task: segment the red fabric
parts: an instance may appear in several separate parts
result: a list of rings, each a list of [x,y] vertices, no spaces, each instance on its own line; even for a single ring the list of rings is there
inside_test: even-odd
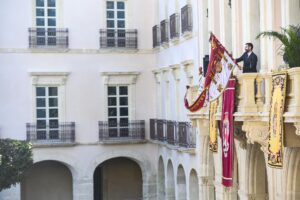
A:
[[[198,97],[196,101],[191,105],[189,105],[185,94],[184,101],[185,107],[192,112],[194,112],[200,109],[204,106],[204,104],[207,99],[206,95],[207,95],[209,87],[213,78],[215,74],[215,61],[222,53],[223,55],[225,51],[229,55],[230,55],[224,47],[215,36],[216,35],[211,34],[210,38],[211,48],[210,58],[206,75],[205,76],[204,90],[201,93]]]
[[[221,127],[220,125],[221,130],[222,150],[222,184],[226,187],[231,187],[233,184],[233,148],[234,142],[233,144],[234,124],[233,118],[234,106],[234,95],[235,83],[235,79],[230,79],[226,88],[223,94],[222,112],[221,121]]]

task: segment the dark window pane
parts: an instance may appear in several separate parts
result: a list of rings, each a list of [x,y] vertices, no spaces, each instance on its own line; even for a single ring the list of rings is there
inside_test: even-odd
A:
[[[58,128],[58,120],[49,120],[49,127],[52,128]]]
[[[128,97],[120,97],[120,105],[128,105]]]
[[[44,9],[36,9],[36,16],[44,16]]]
[[[36,112],[37,118],[45,118],[46,116],[46,110],[44,109],[37,109],[37,114]]]
[[[128,125],[128,118],[120,118],[120,126],[123,127],[127,127]]]
[[[36,6],[39,7],[44,7],[44,0],[36,0]]]
[[[114,128],[109,128],[109,137],[117,137],[118,135],[118,129]]]
[[[48,26],[56,26],[56,19],[52,18],[48,19]]]
[[[120,137],[128,137],[129,135],[129,129],[127,128],[120,128]]]
[[[36,96],[45,96],[45,88],[43,87],[37,87],[36,90]]]
[[[49,133],[49,138],[52,139],[59,139],[59,131],[57,130],[50,130]]]
[[[115,118],[111,118],[109,119],[108,120],[108,126],[111,127],[117,127],[117,119]]]
[[[45,129],[46,127],[46,120],[37,120],[37,129]]]
[[[107,18],[114,18],[114,11],[107,11]]]
[[[117,23],[118,24],[118,28],[125,28],[125,21],[123,20],[118,20]]]
[[[109,97],[108,100],[108,106],[115,106],[117,104],[117,100],[116,97]]]
[[[118,11],[117,14],[117,18],[120,19],[124,19],[125,17],[125,12],[123,11]]]
[[[117,108],[108,108],[108,116],[117,116]]]
[[[108,95],[116,95],[116,87],[108,87]]]
[[[49,109],[49,117],[53,118],[51,117],[53,117],[57,118],[58,116],[58,109]]]
[[[107,9],[114,9],[114,2],[112,1],[107,1],[106,4],[107,5]]]
[[[128,108],[127,107],[125,108],[120,108],[120,116],[128,116]]]
[[[57,87],[49,87],[48,90],[49,96],[57,96],[58,92],[57,94],[58,90],[57,92]]]
[[[36,101],[36,107],[45,107],[46,106],[45,99],[46,98],[37,98]]]
[[[37,36],[45,36],[45,29],[43,28],[37,28]]]
[[[48,0],[48,7],[55,7],[55,0]]]
[[[46,131],[42,130],[38,130],[37,133],[37,138],[35,139],[39,140],[46,139]]]
[[[49,107],[57,107],[58,105],[58,99],[56,98],[49,98]]]
[[[124,9],[125,7],[125,3],[123,2],[117,2],[117,9]]]
[[[114,21],[112,20],[107,20],[107,28],[114,28]]]
[[[122,95],[127,95],[128,93],[128,87],[126,86],[120,86],[119,91],[120,89],[119,94]]]
[[[39,26],[44,26],[45,24],[45,22],[43,18],[37,18],[36,21],[36,25]]]
[[[56,10],[54,9],[48,9],[48,16],[56,16]]]

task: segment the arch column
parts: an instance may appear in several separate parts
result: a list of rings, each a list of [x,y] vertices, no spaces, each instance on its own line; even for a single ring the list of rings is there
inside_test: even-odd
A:
[[[73,200],[94,199],[93,198],[93,180],[92,178],[84,177],[73,177]]]

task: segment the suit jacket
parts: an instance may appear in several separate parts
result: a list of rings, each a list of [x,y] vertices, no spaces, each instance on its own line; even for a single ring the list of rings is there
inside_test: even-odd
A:
[[[258,60],[256,54],[255,55],[253,51],[250,55],[249,57],[247,52],[245,52],[240,58],[236,59],[236,62],[240,62],[242,61],[244,62],[243,67],[243,73],[248,73],[257,72],[256,65],[257,67],[257,62]]]

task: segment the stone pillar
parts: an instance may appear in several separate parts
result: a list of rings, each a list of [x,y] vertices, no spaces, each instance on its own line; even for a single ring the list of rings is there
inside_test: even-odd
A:
[[[213,177],[207,176],[200,176],[198,177],[199,181],[199,185],[200,191],[199,189],[200,194],[200,196],[199,194],[200,199],[211,200],[215,199],[215,190]]]
[[[164,119],[172,119],[170,118],[171,116],[171,110],[170,93],[170,69],[168,68],[164,68],[162,72],[163,72],[163,79],[165,83],[165,92],[164,90],[165,96],[166,94],[164,101],[162,102],[165,102],[165,107],[164,114],[165,112]]]
[[[161,83],[162,75],[160,70],[157,70],[153,71],[156,81],[156,102],[157,108],[156,112],[157,112],[156,114],[157,118],[161,118],[163,117],[162,114],[162,96],[161,98],[162,88]]]
[[[180,65],[178,64],[174,65],[171,65],[170,68],[172,70],[172,74],[175,81],[175,99],[176,97],[175,103],[176,119],[178,122],[180,119],[180,102],[181,104],[180,97],[181,97],[180,94]]]
[[[94,198],[93,195],[93,178],[81,177],[75,178],[74,176],[73,181],[73,200],[90,200]]]

